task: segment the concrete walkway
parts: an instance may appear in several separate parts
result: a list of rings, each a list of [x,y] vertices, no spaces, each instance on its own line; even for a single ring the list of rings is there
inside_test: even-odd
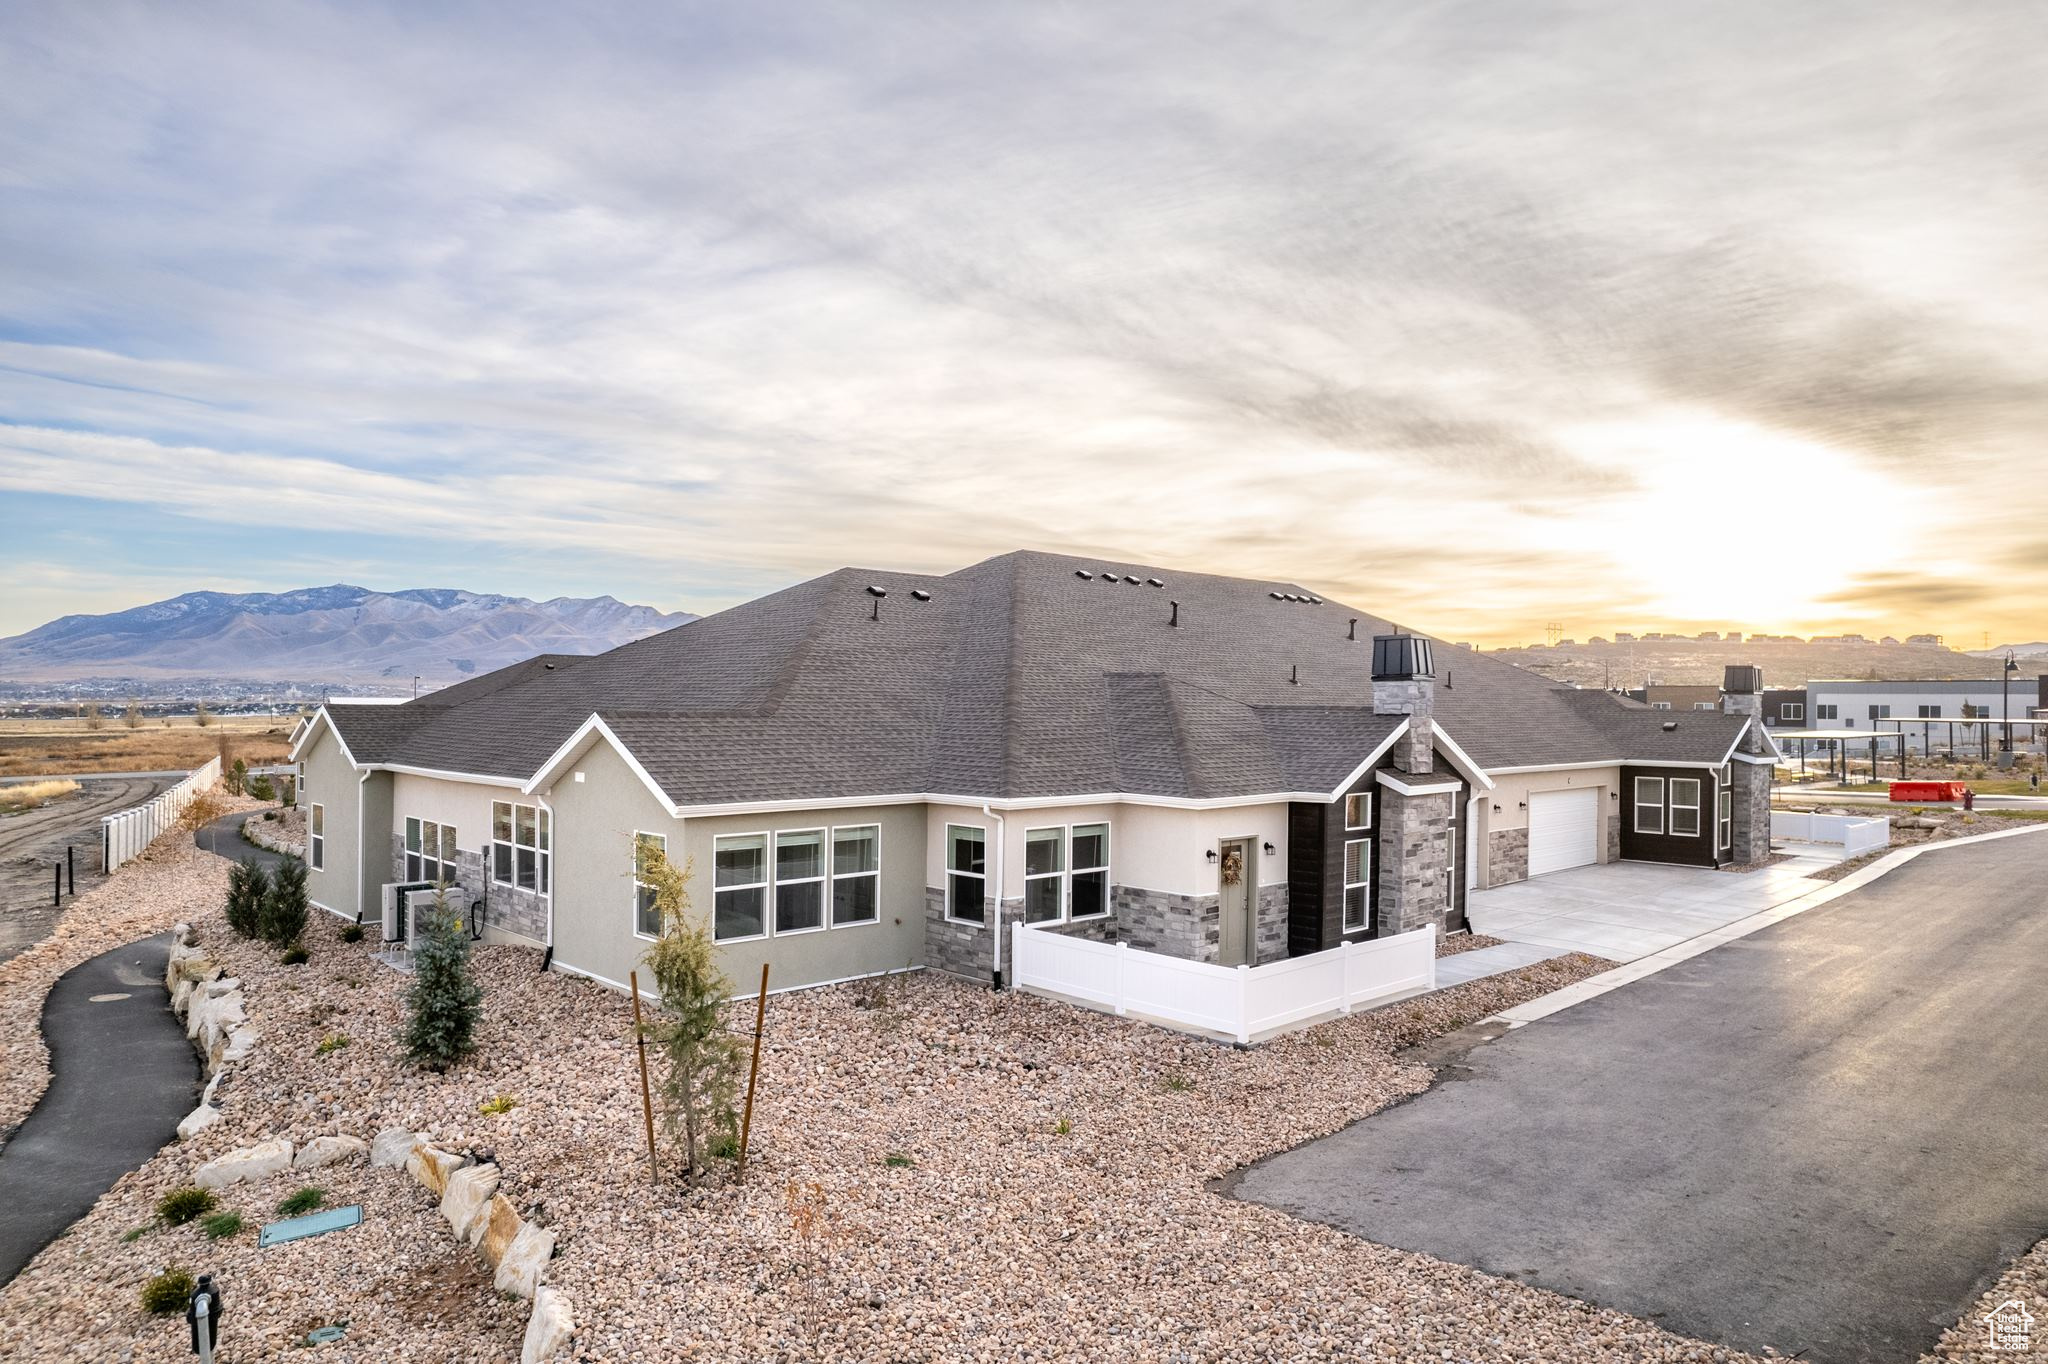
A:
[[[233,813],[195,830],[194,841],[198,847],[232,861],[238,861],[246,857],[253,858],[267,870],[273,871],[286,859],[284,855],[259,846],[247,840],[242,833],[242,824],[250,818],[260,818],[263,810]]]
[[[196,1104],[199,1087],[198,1059],[171,1010],[163,981],[169,950],[168,934],[102,953],[61,977],[45,1001],[41,1027],[50,1052],[52,1082],[35,1109],[0,1150],[0,1285],[12,1279],[44,1246],[85,1213],[120,1176],[144,1163],[175,1136],[176,1125]]]
[[[1839,851],[1799,844],[1800,852],[1787,861],[1746,873],[1659,864],[1624,862],[1578,868],[1471,894],[1468,915],[1474,931],[1528,947],[1547,948],[1551,953],[1582,952],[1619,962],[1633,961],[1795,899],[1825,885],[1811,876],[1842,859]]]

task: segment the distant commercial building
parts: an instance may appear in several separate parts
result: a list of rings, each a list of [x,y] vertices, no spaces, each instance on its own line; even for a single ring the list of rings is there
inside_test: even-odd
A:
[[[1888,721],[1903,720],[1908,751],[1981,751],[1980,725],[1952,726],[1945,722],[1968,720],[2024,720],[2040,717],[2048,708],[2048,674],[2034,679],[2012,678],[2008,713],[2006,685],[2002,678],[1925,680],[1818,680],[1807,683],[1808,729],[1889,729]],[[2031,727],[2014,729],[2014,746],[2031,748],[2035,742]],[[2003,737],[1993,723],[1993,748]]]

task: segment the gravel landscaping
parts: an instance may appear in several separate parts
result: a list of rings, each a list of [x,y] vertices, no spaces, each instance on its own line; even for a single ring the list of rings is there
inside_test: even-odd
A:
[[[1437,944],[1436,955],[1439,959],[1468,952],[1501,945],[1505,940],[1474,932],[1467,932],[1440,937]]]
[[[1263,1155],[1325,1134],[1427,1087],[1431,1073],[1400,1050],[1608,967],[1575,955],[1326,1023],[1247,1050],[926,973],[771,997],[747,1184],[650,1185],[625,998],[569,976],[539,973],[537,952],[505,946],[475,952],[487,1013],[475,1059],[442,1076],[419,1073],[397,1056],[404,981],[316,913],[303,967],[229,935],[218,911],[224,864],[198,872],[176,855],[144,860],[128,886],[162,904],[136,921],[185,919],[241,987],[262,1043],[219,1089],[221,1121],[126,1178],[0,1295],[0,1358],[159,1361],[189,1358],[182,1324],[141,1313],[138,1287],[166,1264],[221,1277],[239,1359],[298,1357],[295,1344],[314,1325],[350,1323],[334,1359],[516,1361],[527,1305],[497,1296],[476,1253],[454,1244],[430,1197],[399,1171],[353,1163],[221,1191],[249,1229],[216,1243],[194,1225],[123,1238],[204,1161],[260,1140],[409,1128],[447,1149],[487,1152],[503,1170],[501,1193],[560,1238],[546,1281],[575,1301],[577,1360],[1273,1360],[1381,1358],[1470,1361],[1709,1360],[1741,1359],[1634,1319],[1216,1195],[1209,1182]],[[365,1207],[362,1227],[259,1252],[253,1229],[303,1182]],[[751,1029],[752,1004],[739,1004],[729,1026]]]
[[[1955,1364],[2018,1364],[2048,1351],[2048,1240],[2044,1240],[2006,1269],[1996,1282],[1974,1303],[1967,1307],[1958,1322],[1946,1332],[1923,1361],[1951,1361]],[[2023,1354],[1993,1348],[1986,1325],[1986,1314],[2016,1298],[2033,1318],[2032,1349]]]

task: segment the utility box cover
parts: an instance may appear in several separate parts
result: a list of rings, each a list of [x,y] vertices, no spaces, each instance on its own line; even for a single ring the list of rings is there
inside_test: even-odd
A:
[[[360,1225],[362,1218],[361,1205],[349,1205],[343,1207],[322,1210],[308,1215],[267,1224],[260,1230],[259,1247],[266,1247]]]

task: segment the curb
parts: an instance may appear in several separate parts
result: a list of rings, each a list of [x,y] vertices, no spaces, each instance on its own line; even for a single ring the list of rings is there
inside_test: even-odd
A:
[[[1917,845],[1895,851],[1876,862],[1822,888],[1740,920],[1725,925],[1486,1018],[1480,1023],[1500,1023],[1512,1030],[1550,1016],[1760,930],[1855,891],[1924,854],[1977,843],[2048,832],[2048,823]]]

